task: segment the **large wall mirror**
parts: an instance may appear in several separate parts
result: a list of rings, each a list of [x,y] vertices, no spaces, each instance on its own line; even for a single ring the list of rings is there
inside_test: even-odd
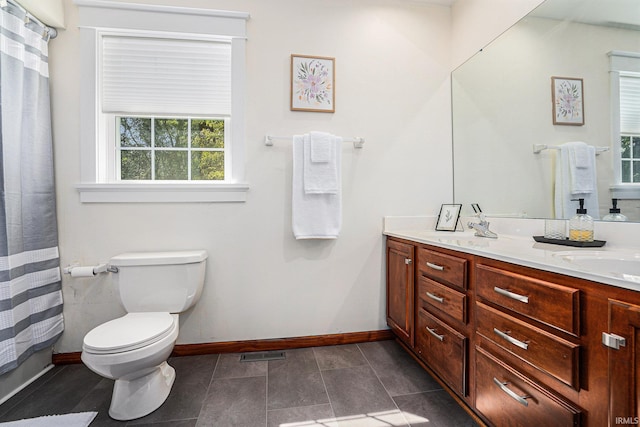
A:
[[[621,198],[618,204],[629,220],[640,221],[640,181],[635,191],[632,185],[622,185],[626,191],[611,191],[621,179],[619,169],[637,168],[635,179],[640,180],[640,137],[626,148],[615,135],[619,130],[618,116],[612,112],[612,105],[619,101],[616,86],[612,86],[610,52],[631,53],[630,61],[640,64],[640,0],[546,0],[537,8],[452,73],[454,176],[454,200],[467,208],[473,203],[479,203],[486,215],[534,218],[551,218],[556,216],[554,200],[557,150],[552,148],[571,141],[581,141],[600,149],[595,161],[598,200],[593,217],[602,218],[609,212],[612,197]],[[552,76],[582,80],[583,89],[584,125],[554,124],[552,104]],[[545,145],[551,148],[534,153],[534,145]],[[622,163],[620,155],[629,157]]]

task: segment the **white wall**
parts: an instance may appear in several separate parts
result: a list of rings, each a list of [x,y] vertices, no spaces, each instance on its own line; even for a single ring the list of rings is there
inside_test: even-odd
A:
[[[39,0],[16,0],[19,4],[30,12],[34,16],[47,25],[59,28],[65,28],[63,0],[49,0],[45,1]]]
[[[545,0],[456,0],[452,7],[452,64],[454,68],[460,65],[544,1]]]
[[[193,343],[273,338],[385,329],[385,289],[382,217],[388,215],[436,214],[441,203],[451,202],[452,188],[450,109],[450,8],[392,0],[360,0],[352,3],[339,0],[222,0],[154,1],[159,4],[246,11],[252,15],[248,23],[247,181],[252,185],[245,204],[81,204],[75,186],[80,180],[80,146],[94,141],[79,141],[79,45],[76,7],[71,0],[65,0],[67,29],[49,44],[60,246],[62,266],[77,260],[89,265],[125,251],[203,248],[209,252],[205,289],[198,305],[182,316],[179,343]],[[361,136],[367,139],[363,151],[343,145],[343,231],[336,241],[295,241],[291,231],[291,143],[278,141],[270,148],[263,145],[264,134],[288,135],[319,129],[345,136]],[[84,334],[98,324],[124,313],[109,277],[74,279],[63,277],[66,330],[56,346],[57,353],[80,351]],[[289,112],[289,57],[293,53],[336,57],[336,114]]]

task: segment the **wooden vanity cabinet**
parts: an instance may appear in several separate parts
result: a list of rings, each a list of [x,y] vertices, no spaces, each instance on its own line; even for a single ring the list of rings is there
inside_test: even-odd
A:
[[[609,395],[610,402],[609,415],[609,425],[640,425],[640,305],[632,304],[623,301],[609,300],[609,331],[603,334],[603,342],[607,342],[608,351]]]
[[[468,337],[435,316],[423,308],[418,308],[416,345],[415,350],[428,366],[459,395],[463,397],[467,395],[467,381]]]
[[[578,407],[567,401],[559,398],[549,391],[481,348],[476,348],[476,410],[495,426],[514,426],[577,427],[581,425],[581,411]]]
[[[400,239],[387,238],[388,273],[388,323],[410,352],[442,381],[450,393],[460,398],[489,426],[541,426],[610,427],[640,424],[640,292],[460,252]]]
[[[416,337],[415,350],[421,359],[455,392],[462,398],[468,397],[468,359],[471,329],[468,325],[468,260],[462,256],[453,255],[437,248],[426,246],[417,247],[416,320]]]
[[[524,426],[534,425],[557,426],[581,426],[582,410],[576,403],[562,396],[571,388],[572,392],[580,389],[580,336],[581,332],[580,305],[581,290],[538,275],[533,269],[525,274],[514,270],[509,264],[488,264],[476,258],[475,272],[476,298],[476,345],[475,350],[476,372],[475,409],[494,426]]]
[[[386,303],[387,323],[394,333],[410,347],[414,346],[414,244],[388,239],[386,250],[387,276]]]

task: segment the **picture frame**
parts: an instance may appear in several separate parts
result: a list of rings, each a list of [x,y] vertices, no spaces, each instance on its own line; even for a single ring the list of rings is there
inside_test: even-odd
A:
[[[291,54],[290,105],[291,111],[301,111],[335,113],[335,58],[329,57]]]
[[[462,206],[462,204],[442,204],[436,223],[435,230],[440,231],[455,231],[457,227]]]
[[[553,125],[567,125],[580,126],[584,125],[584,105],[583,78],[551,77],[553,115]]]

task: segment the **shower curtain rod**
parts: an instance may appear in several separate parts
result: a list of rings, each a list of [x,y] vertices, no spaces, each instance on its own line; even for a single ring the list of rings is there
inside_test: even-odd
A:
[[[51,27],[45,24],[33,15],[26,9],[20,4],[13,0],[0,0],[0,8],[5,8],[9,5],[17,9],[24,14],[24,22],[25,26],[32,22],[33,22],[43,29],[43,38],[48,37],[48,39],[54,39],[57,35],[57,30],[53,27]],[[14,14],[12,8],[8,8],[8,12]]]

